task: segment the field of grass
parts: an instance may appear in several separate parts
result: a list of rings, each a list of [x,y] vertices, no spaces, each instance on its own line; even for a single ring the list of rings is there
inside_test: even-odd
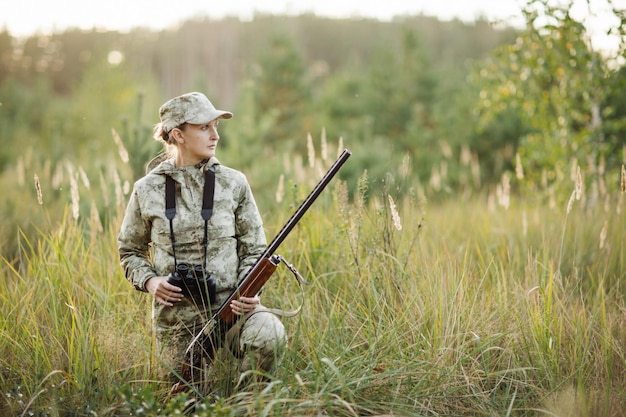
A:
[[[599,192],[586,191],[572,181],[570,195],[557,196],[557,205],[528,194],[474,193],[431,202],[415,197],[401,198],[370,183],[364,173],[353,196],[348,197],[346,184],[335,180],[278,251],[310,281],[303,294],[282,269],[269,282],[264,293],[264,305],[286,308],[305,302],[298,317],[283,320],[289,333],[289,347],[281,368],[272,381],[198,405],[193,415],[338,416],[392,415],[431,416],[622,416],[626,407],[626,250],[626,206],[617,173]],[[136,416],[179,415],[187,400],[183,394],[164,405],[162,400],[169,387],[154,378],[149,296],[134,291],[119,268],[116,240],[122,210],[112,202],[110,220],[101,223],[97,214],[77,221],[72,202],[68,202],[63,218],[49,222],[35,237],[22,235],[18,257],[2,262],[0,304],[0,416]],[[304,195],[308,184],[297,189],[287,186],[286,196],[271,209],[262,206],[268,238],[272,238]],[[30,216],[52,217],[45,204],[34,204]]]

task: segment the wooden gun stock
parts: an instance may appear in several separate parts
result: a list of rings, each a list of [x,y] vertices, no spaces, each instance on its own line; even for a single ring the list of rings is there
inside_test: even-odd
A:
[[[251,271],[247,274],[246,279],[241,285],[236,292],[232,293],[228,300],[222,305],[227,308],[221,308],[217,313],[217,317],[221,320],[229,324],[235,321],[237,317],[230,307],[230,302],[234,299],[241,297],[253,297],[259,293],[262,288],[269,279],[276,269],[279,263],[273,256],[269,258],[263,258],[258,262],[255,265]]]

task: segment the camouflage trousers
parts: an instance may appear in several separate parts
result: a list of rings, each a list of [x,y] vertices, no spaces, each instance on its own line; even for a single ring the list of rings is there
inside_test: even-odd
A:
[[[248,314],[229,329],[216,332],[219,336],[213,341],[205,340],[197,343],[189,356],[185,355],[188,346],[193,338],[201,329],[205,322],[199,320],[192,325],[173,329],[156,328],[156,344],[159,367],[159,376],[173,384],[191,384],[203,395],[215,394],[222,395],[229,395],[236,389],[248,383],[266,378],[280,365],[287,342],[284,326],[277,316],[261,308]],[[182,375],[186,365],[188,371],[186,375]]]

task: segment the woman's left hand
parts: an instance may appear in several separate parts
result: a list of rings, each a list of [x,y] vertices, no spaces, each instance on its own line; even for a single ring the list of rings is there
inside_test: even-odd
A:
[[[230,306],[234,314],[238,315],[242,315],[250,312],[260,305],[260,298],[257,296],[253,297],[241,297],[237,300],[231,300]]]

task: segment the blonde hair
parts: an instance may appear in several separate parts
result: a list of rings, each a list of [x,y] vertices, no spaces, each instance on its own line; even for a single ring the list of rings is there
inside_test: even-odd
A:
[[[164,151],[168,158],[176,157],[177,153],[177,147],[176,142],[170,135],[168,131],[164,127],[163,123],[158,123],[154,126],[153,133],[153,138],[158,141],[164,143]]]

